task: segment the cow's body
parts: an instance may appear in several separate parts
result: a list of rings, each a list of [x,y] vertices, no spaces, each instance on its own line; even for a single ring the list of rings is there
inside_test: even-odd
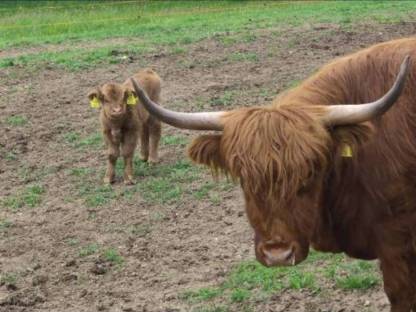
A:
[[[410,38],[383,43],[339,59],[326,66],[300,85],[280,96],[269,106],[243,108],[224,113],[178,116],[168,111],[155,114],[173,125],[195,129],[223,130],[220,134],[198,136],[190,146],[189,155],[194,161],[207,165],[216,171],[224,171],[239,181],[244,191],[247,215],[255,233],[255,247],[257,259],[267,266],[297,264],[307,257],[310,245],[320,251],[343,252],[355,258],[368,259],[380,259],[386,291],[394,312],[416,311],[416,38]],[[411,64],[406,84],[396,103],[387,113],[352,123],[350,118],[343,123],[338,118],[336,123],[326,122],[334,109],[339,110],[338,104],[358,104],[374,101],[384,95],[393,84],[400,65],[406,55],[410,56]],[[342,157],[346,148],[352,149],[352,157]],[[154,107],[149,101],[149,111]],[[138,93],[142,101],[147,100]],[[198,117],[202,122],[196,124]]]

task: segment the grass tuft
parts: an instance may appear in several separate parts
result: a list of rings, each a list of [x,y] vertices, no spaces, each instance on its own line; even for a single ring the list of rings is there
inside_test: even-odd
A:
[[[17,127],[18,126],[22,126],[26,125],[28,121],[26,117],[20,115],[16,115],[14,116],[10,116],[6,118],[6,123],[11,126]]]
[[[14,211],[25,206],[31,207],[32,208],[38,206],[42,200],[42,196],[45,192],[45,188],[40,185],[33,185],[31,186],[27,186],[24,190],[19,192],[15,195],[8,196],[1,202],[3,206],[10,209]]]

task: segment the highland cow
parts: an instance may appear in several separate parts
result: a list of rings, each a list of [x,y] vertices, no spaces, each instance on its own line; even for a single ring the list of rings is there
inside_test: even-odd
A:
[[[416,62],[416,37],[382,43],[331,62],[301,84],[278,97],[270,105],[241,108],[226,112],[180,113],[157,107],[136,84],[136,92],[146,108],[155,116],[176,127],[201,130],[216,130],[222,132],[198,136],[189,147],[189,155],[195,162],[207,165],[216,173],[223,172],[239,182],[243,190],[248,218],[254,230],[255,253],[258,260],[266,266],[295,265],[306,259],[310,247],[325,252],[343,252],[352,257],[363,259],[379,259],[384,281],[384,287],[391,304],[391,312],[416,312]]]
[[[91,91],[88,95],[92,106],[98,107],[102,107],[100,114],[100,120],[105,141],[108,149],[107,154],[108,158],[107,163],[107,169],[104,178],[104,183],[108,184],[113,182],[115,178],[115,165],[120,153],[124,159],[124,183],[129,184],[134,184],[133,171],[133,158],[139,135],[140,136],[141,148],[140,152],[142,160],[152,163],[158,162],[158,146],[161,135],[161,124],[159,120],[149,114],[137,100],[136,95],[129,79],[122,84],[112,83],[107,83]],[[161,81],[159,76],[151,69],[144,69],[133,76],[142,86],[152,100],[158,103],[161,90]]]

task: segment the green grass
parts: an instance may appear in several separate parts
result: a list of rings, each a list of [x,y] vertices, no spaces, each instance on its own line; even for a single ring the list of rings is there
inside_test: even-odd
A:
[[[229,59],[234,62],[240,62],[245,61],[254,62],[258,61],[258,57],[256,53],[252,52],[235,52],[229,56]]]
[[[172,53],[182,54],[186,52],[185,45],[207,38],[216,37],[226,45],[242,42],[252,42],[256,40],[255,30],[282,26],[289,27],[296,27],[304,24],[333,23],[348,27],[358,21],[384,23],[393,23],[413,19],[416,9],[416,3],[412,1],[345,1],[291,2],[249,1],[153,1],[149,2],[99,3],[80,1],[52,2],[44,1],[35,5],[31,2],[1,1],[0,6],[0,49],[4,50],[10,47],[51,44],[59,44],[61,51],[23,53],[21,56],[0,58],[0,67],[49,64],[71,69],[82,69],[102,63],[115,63],[122,62],[129,57],[135,57],[164,47],[173,46]],[[96,48],[93,42],[101,42],[103,38],[124,38],[117,43],[109,41]],[[79,41],[82,47],[72,47]],[[255,56],[249,56],[253,61]]]
[[[16,115],[14,116],[10,116],[6,118],[6,123],[11,126],[24,126],[28,121],[26,117],[20,115]]]
[[[164,135],[166,136],[162,136],[161,141],[162,145],[171,146],[178,146],[182,147],[186,146],[189,142],[189,139],[186,137],[179,135]]]
[[[5,232],[10,228],[14,225],[13,224],[10,220],[4,219],[0,219],[0,233]]]
[[[344,291],[349,291],[355,289],[359,289],[363,290],[371,288],[380,283],[380,278],[375,263],[371,262],[356,260],[351,260],[340,254],[335,255],[311,251],[309,257],[301,264],[295,267],[266,268],[256,261],[246,261],[236,265],[228,274],[223,282],[216,286],[205,287],[195,290],[190,290],[182,294],[182,298],[192,304],[203,302],[211,302],[217,298],[221,298],[221,302],[228,302],[232,306],[235,304],[256,302],[256,300],[265,300],[272,295],[287,289],[299,290],[304,289],[309,290],[312,294],[319,295],[320,289],[331,287],[338,288]]]
[[[70,145],[71,146],[78,149],[95,149],[104,148],[104,142],[103,137],[101,131],[96,131],[88,135],[84,136],[83,136],[79,133],[74,131],[70,131],[70,132],[65,133],[62,137],[63,142]]]
[[[229,106],[233,104],[236,93],[235,91],[230,91],[226,90],[219,96],[215,97],[210,100],[210,105],[214,107],[219,106]]]
[[[42,202],[42,197],[46,190],[43,186],[39,185],[33,185],[31,186],[26,186],[26,188],[18,192],[14,195],[10,195],[6,197],[1,202],[2,206],[11,209],[12,211],[16,211],[20,208],[27,206],[32,208],[37,206]]]
[[[100,169],[86,168],[85,167],[73,168],[67,171],[75,190],[77,198],[81,198],[87,207],[100,207],[105,206],[116,200],[125,200],[132,201],[139,196],[150,204],[158,203],[165,204],[174,204],[184,199],[184,196],[190,196],[189,185],[201,178],[201,168],[192,165],[188,160],[180,160],[174,163],[166,164],[151,165],[140,160],[136,155],[134,158],[134,175],[137,181],[136,185],[120,188],[109,185],[103,185],[102,180],[105,169],[105,161]],[[124,164],[120,157],[116,165],[116,173],[117,177],[122,177]]]
[[[112,248],[107,248],[109,249],[105,249],[102,254],[103,254],[103,258],[107,261],[120,266],[121,265],[124,263],[124,258],[120,255],[116,249]]]
[[[97,253],[99,249],[99,248],[98,244],[94,243],[92,243],[80,249],[78,254],[80,258],[81,257],[86,257]]]
[[[5,272],[1,274],[0,279],[0,285],[4,285],[2,284],[9,285],[15,285],[17,281],[18,277],[18,274],[15,273]]]
[[[100,48],[96,48],[92,50],[87,50],[84,48],[69,49],[61,52],[43,52],[35,53],[13,57],[7,57],[0,60],[0,68],[15,66],[40,66],[45,64],[54,65],[59,68],[63,68],[71,70],[80,70],[95,66],[99,64],[112,64],[121,63],[129,59],[129,57],[137,57],[146,52],[147,53],[154,50],[151,48],[136,47],[129,45],[124,45],[120,46],[115,46]]]

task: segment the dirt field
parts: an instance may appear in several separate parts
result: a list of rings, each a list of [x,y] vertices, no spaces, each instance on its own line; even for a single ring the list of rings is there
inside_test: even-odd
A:
[[[204,303],[185,300],[182,294],[189,290],[221,284],[236,263],[254,258],[252,232],[247,222],[239,187],[221,181],[212,183],[211,175],[203,169],[190,166],[185,160],[185,144],[196,134],[163,126],[164,144],[160,145],[161,164],[154,168],[136,162],[137,186],[126,187],[119,180],[111,190],[100,187],[105,161],[105,151],[99,138],[98,113],[89,107],[86,95],[90,88],[111,80],[122,81],[143,66],[152,66],[164,80],[162,104],[168,107],[187,110],[212,110],[267,103],[279,92],[294,85],[331,59],[381,41],[414,35],[416,24],[406,23],[392,26],[362,25],[346,30],[330,24],[305,26],[297,29],[257,31],[244,42],[229,43],[220,37],[190,45],[183,51],[162,50],[139,58],[126,56],[124,63],[84,71],[70,72],[50,67],[40,70],[12,67],[0,71],[0,144],[2,155],[0,166],[0,194],[5,204],[0,207],[0,271],[11,273],[0,284],[0,312],[44,311],[147,311],[382,311],[388,311],[388,302],[380,285],[365,291],[344,291],[327,286],[316,292],[309,290],[283,290],[268,298],[251,300],[249,306],[243,303],[229,303],[217,298],[209,302],[211,310]],[[165,184],[174,181],[172,174],[182,174],[178,181],[154,194],[149,185],[160,174],[166,177]],[[214,307],[227,306],[226,310]]]

